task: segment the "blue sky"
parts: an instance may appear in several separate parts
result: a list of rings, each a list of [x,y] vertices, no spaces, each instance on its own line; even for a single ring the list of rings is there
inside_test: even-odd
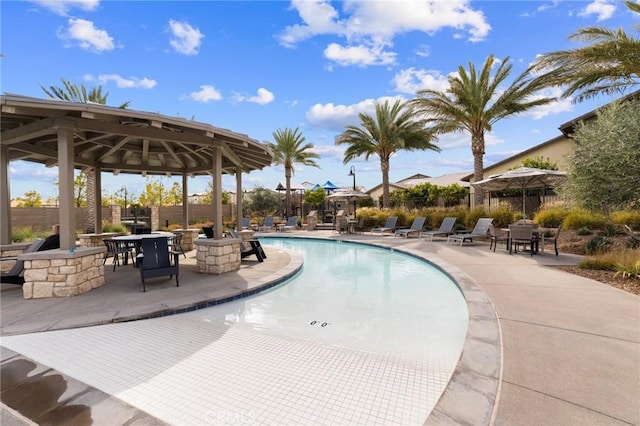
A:
[[[89,87],[102,84],[113,107],[130,100],[130,109],[183,117],[240,132],[260,141],[273,141],[272,133],[277,129],[298,127],[320,156],[320,168],[296,167],[293,183],[332,181],[339,186],[350,186],[349,167],[355,166],[357,184],[368,189],[382,182],[378,157],[342,164],[344,147],[335,147],[334,140],[348,124],[359,124],[358,113],[372,113],[374,102],[393,98],[410,99],[422,88],[446,89],[446,76],[471,62],[479,69],[491,53],[501,60],[508,57],[513,65],[512,78],[522,72],[539,54],[581,46],[566,36],[585,26],[622,27],[629,33],[640,20],[621,3],[607,0],[583,1],[426,1],[420,0],[377,2],[364,0],[339,2],[317,1],[178,1],[36,0],[32,1],[1,1],[2,69],[1,92],[44,98],[41,86],[60,85],[61,77]],[[567,99],[497,123],[486,139],[485,167],[560,134],[557,126],[613,100],[604,96],[578,105]],[[396,154],[391,160],[390,180],[394,182],[417,173],[433,176],[472,170],[473,165],[468,134],[445,135],[437,142],[443,152],[428,151]],[[10,170],[12,198],[34,189],[45,198],[55,196],[57,169],[23,162],[12,162]],[[244,176],[244,188],[263,186],[274,189],[284,178],[284,169],[274,166]],[[130,192],[140,194],[146,180],[141,177],[103,175],[103,186],[111,193],[125,185]],[[204,191],[207,185],[206,177],[189,180],[189,193]],[[234,189],[234,179],[224,179],[225,189]]]

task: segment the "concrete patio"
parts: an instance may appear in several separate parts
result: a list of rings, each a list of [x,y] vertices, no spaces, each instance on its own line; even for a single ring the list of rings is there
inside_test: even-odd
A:
[[[562,253],[557,257],[550,251],[538,256],[508,255],[501,246],[496,253],[488,250],[488,243],[476,242],[462,247],[439,240],[430,242],[424,240],[374,236],[366,234],[335,234],[328,231],[296,231],[282,235],[359,241],[392,248],[429,259],[458,279],[471,281],[487,296],[495,311],[500,337],[496,351],[501,357],[495,379],[499,382],[494,408],[480,417],[465,418],[468,413],[473,416],[476,401],[470,398],[472,393],[460,393],[460,389],[447,389],[426,423],[437,424],[556,425],[561,424],[640,425],[640,301],[638,297],[601,283],[554,269],[552,265],[578,263],[579,257]],[[244,260],[240,272],[218,276],[203,275],[189,269],[190,259],[184,260],[181,270],[181,286],[176,289],[174,280],[158,283],[142,293],[138,276],[131,266],[118,268],[114,274],[107,268],[108,285],[79,297],[60,300],[22,300],[19,287],[2,286],[2,335],[8,335],[125,321],[177,312],[238,296],[278,282],[295,272],[302,260],[296,255],[268,248],[265,263]],[[163,424],[150,413],[141,413],[112,396],[102,395],[98,400],[119,408],[133,424]],[[9,409],[3,403],[2,424],[30,424],[28,418]],[[468,340],[461,359],[473,358],[482,364],[476,343]],[[26,360],[20,355],[3,348],[2,362]],[[100,421],[100,410],[93,409],[93,421]],[[46,365],[38,365],[38,371],[47,369]]]

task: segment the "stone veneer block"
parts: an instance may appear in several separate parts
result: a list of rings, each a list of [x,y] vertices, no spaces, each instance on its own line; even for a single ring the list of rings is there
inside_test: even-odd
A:
[[[194,242],[197,249],[196,258],[197,268],[200,273],[214,274],[218,275],[223,273],[237,271],[240,267],[240,239],[226,238],[220,240],[212,239],[199,239]]]
[[[78,248],[73,252],[59,249],[19,255],[19,260],[24,260],[25,270],[25,282],[23,286],[23,298],[28,299],[59,297],[68,297],[80,295],[105,284],[104,277],[104,268],[102,261],[106,247],[96,247]]]

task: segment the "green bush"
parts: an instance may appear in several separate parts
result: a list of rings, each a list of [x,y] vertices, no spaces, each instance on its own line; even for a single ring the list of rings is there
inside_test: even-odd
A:
[[[628,237],[625,242],[625,246],[630,249],[636,249],[640,248],[640,240],[637,239],[632,237]]]
[[[545,208],[537,213],[534,218],[534,222],[543,227],[555,228],[560,225],[568,214],[568,210],[560,208]]]
[[[105,223],[102,227],[102,232],[107,233],[115,233],[124,234],[129,233],[127,229],[124,225],[120,223],[114,224],[109,223]]]
[[[619,234],[620,232],[618,228],[614,225],[609,223],[610,224],[605,224],[600,232],[600,235],[608,237],[613,237]]]
[[[15,229],[12,233],[12,241],[15,242],[33,241],[39,236],[33,229],[31,226],[26,226],[19,228]]]
[[[563,228],[576,230],[581,228],[596,229],[601,229],[605,224],[605,219],[602,215],[593,213],[586,210],[578,209],[573,209],[565,217],[563,221]]]
[[[612,222],[622,225],[625,224],[640,231],[640,211],[635,210],[633,211],[618,211],[611,213],[610,218]]]
[[[608,252],[611,244],[611,242],[607,237],[603,236],[595,236],[585,245],[585,253],[588,255],[593,255]]]
[[[581,236],[589,235],[593,234],[593,231],[591,229],[584,227],[577,229],[577,234]]]
[[[511,204],[507,202],[499,202],[496,207],[492,207],[490,215],[493,219],[493,223],[496,228],[501,228],[506,227],[510,224],[514,222],[514,218],[518,212],[516,212]]]
[[[489,217],[485,211],[484,207],[476,207],[476,208],[469,212],[464,220],[464,223],[467,228],[473,228],[478,220],[480,218],[485,217]]]

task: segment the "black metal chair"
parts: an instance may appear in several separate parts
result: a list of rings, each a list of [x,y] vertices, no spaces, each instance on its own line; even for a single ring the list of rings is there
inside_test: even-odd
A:
[[[214,238],[214,232],[213,227],[202,227],[202,229],[207,239],[208,238]]]
[[[175,233],[170,239],[169,243],[170,249],[174,251],[179,251],[186,259],[186,255],[183,248],[181,244],[181,239],[182,241],[183,234],[179,233]]]
[[[121,256],[122,258],[122,264],[127,264],[129,256],[131,257],[133,262],[136,262],[133,253],[133,248],[128,245],[127,242],[114,240],[110,239],[104,239],[103,241],[107,249],[107,251],[103,259],[103,266],[109,257],[113,257],[113,269],[115,272],[116,266],[120,265]]]
[[[146,292],[146,279],[163,276],[176,277],[176,286],[179,286],[179,252],[169,250],[167,237],[159,237],[157,238],[147,238],[142,240],[142,253],[137,256],[137,262],[143,287],[143,292]]]

